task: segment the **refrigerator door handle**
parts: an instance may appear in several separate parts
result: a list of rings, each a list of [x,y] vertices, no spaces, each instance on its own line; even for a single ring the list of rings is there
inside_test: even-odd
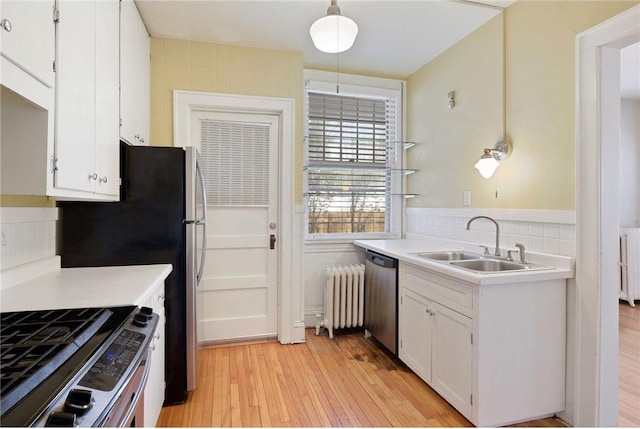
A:
[[[206,257],[207,243],[207,207],[205,183],[204,176],[198,155],[196,158],[196,173],[200,182],[200,186],[201,196],[203,215],[201,219],[196,219],[195,224],[203,226],[203,237],[200,261],[196,278],[196,286],[198,286],[202,277]]]

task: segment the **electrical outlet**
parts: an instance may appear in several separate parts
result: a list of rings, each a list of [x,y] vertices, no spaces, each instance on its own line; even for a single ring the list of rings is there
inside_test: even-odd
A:
[[[6,247],[8,244],[7,236],[4,230],[3,232],[2,230],[1,235],[1,245],[2,247]]]
[[[463,198],[463,205],[464,207],[468,207],[471,206],[471,191],[464,191]]]

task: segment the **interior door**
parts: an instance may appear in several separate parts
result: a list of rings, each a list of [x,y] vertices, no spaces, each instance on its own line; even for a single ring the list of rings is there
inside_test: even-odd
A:
[[[195,111],[192,115],[192,144],[200,149],[206,188],[208,220],[207,253],[202,277],[197,296],[198,340],[203,342],[271,336],[277,335],[278,223],[278,173],[279,123],[277,115]]]

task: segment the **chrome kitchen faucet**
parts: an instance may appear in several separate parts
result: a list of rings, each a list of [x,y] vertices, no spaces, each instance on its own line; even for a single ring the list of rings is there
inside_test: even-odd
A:
[[[466,230],[470,230],[470,226],[473,221],[477,219],[486,219],[494,223],[496,227],[496,237],[495,252],[495,256],[501,256],[501,254],[499,244],[499,226],[497,222],[492,218],[487,216],[475,216],[468,221],[466,226]]]

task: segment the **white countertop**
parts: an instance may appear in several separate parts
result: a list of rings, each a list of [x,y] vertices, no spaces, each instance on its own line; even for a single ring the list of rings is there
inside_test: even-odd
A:
[[[532,252],[526,252],[527,262],[554,267],[550,269],[525,271],[510,271],[486,273],[478,273],[451,266],[445,263],[432,260],[415,255],[415,253],[441,251],[468,251],[478,253],[483,253],[477,244],[435,237],[424,236],[419,238],[392,240],[356,240],[354,244],[363,248],[371,250],[397,259],[418,266],[474,284],[481,285],[513,283],[527,281],[540,281],[563,278],[573,278],[575,274],[575,259],[570,257]],[[506,249],[502,250],[506,256]]]
[[[144,305],[155,290],[161,285],[172,270],[172,264],[106,267],[76,268],[55,268],[55,261],[48,261],[47,267],[53,267],[53,270],[35,268],[25,271],[27,267],[20,267],[24,272],[37,274],[16,276],[16,271],[2,272],[3,285],[0,291],[0,311],[5,312],[14,311],[93,307],[103,307],[127,305]]]

